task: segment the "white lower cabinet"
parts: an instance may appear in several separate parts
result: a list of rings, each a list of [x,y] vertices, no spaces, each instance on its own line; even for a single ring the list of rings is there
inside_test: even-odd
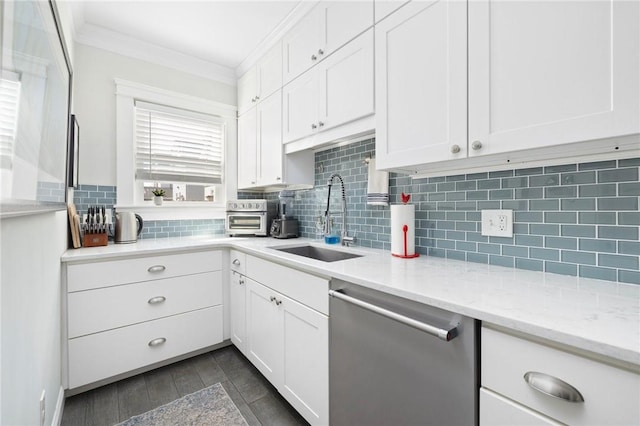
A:
[[[112,378],[134,373],[145,367],[215,345],[223,341],[223,298],[222,255],[220,250],[213,250],[165,255],[90,261],[65,264],[66,290],[64,297],[65,317],[63,332],[67,343],[63,360],[66,388],[73,389],[87,385],[95,386]]]
[[[291,405],[312,425],[328,424],[328,312],[320,312],[302,303],[300,298],[308,302],[316,290],[324,292],[323,299],[328,298],[328,281],[317,277],[259,259],[247,255],[246,302],[246,356],[278,390]],[[309,285],[309,291],[302,294],[293,292],[289,297],[280,292],[293,285],[303,289]],[[269,286],[258,283],[257,278],[266,281]],[[266,271],[270,274],[260,274]],[[293,297],[300,297],[296,301]],[[322,302],[316,306],[323,306]]]
[[[217,306],[107,331],[69,340],[68,346],[69,368],[69,385],[70,389],[111,377],[206,347],[222,341],[223,314],[221,305]]]
[[[637,406],[640,399],[640,375],[636,372],[617,367],[521,337],[509,334],[483,326],[481,340],[481,367],[480,426],[521,424],[528,425],[570,424],[575,425],[640,425],[640,411]]]
[[[246,278],[241,274],[235,271],[231,271],[230,280],[230,331],[232,343],[247,357],[246,346]]]

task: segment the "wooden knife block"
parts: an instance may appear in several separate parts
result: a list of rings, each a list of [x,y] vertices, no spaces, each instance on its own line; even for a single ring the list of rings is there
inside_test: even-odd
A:
[[[107,233],[91,234],[85,233],[83,237],[83,247],[89,247],[104,246],[108,245],[108,237]]]

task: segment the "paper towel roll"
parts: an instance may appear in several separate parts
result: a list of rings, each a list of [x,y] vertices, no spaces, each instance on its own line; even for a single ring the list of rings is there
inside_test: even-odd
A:
[[[415,205],[411,204],[399,204],[395,205],[391,205],[391,249],[392,255],[399,257],[415,257],[419,256],[415,252]],[[405,225],[406,227],[406,248],[405,245]]]

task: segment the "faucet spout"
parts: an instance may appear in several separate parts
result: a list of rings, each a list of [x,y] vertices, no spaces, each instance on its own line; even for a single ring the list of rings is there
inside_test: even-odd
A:
[[[342,178],[338,173],[333,173],[327,182],[328,188],[327,207],[325,213],[325,235],[330,233],[330,200],[331,190],[334,180],[337,179],[341,186],[342,217],[341,230],[341,241],[342,245],[348,245],[354,241],[354,237],[348,237],[347,232],[347,215],[346,198],[344,182]]]

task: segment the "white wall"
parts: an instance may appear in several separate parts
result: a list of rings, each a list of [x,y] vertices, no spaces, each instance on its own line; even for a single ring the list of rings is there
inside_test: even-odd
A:
[[[80,151],[79,180],[80,184],[104,185],[116,185],[116,103],[114,78],[118,78],[176,92],[199,97],[231,105],[236,105],[236,87],[139,60],[81,44],[75,44],[74,55],[74,110],[80,126]]]
[[[38,425],[40,421],[39,402],[41,392],[45,389],[46,401],[46,415],[45,424],[51,424],[56,410],[56,403],[61,394],[61,312],[60,257],[67,247],[67,211],[3,219],[0,222],[0,373],[0,406],[0,425]]]

